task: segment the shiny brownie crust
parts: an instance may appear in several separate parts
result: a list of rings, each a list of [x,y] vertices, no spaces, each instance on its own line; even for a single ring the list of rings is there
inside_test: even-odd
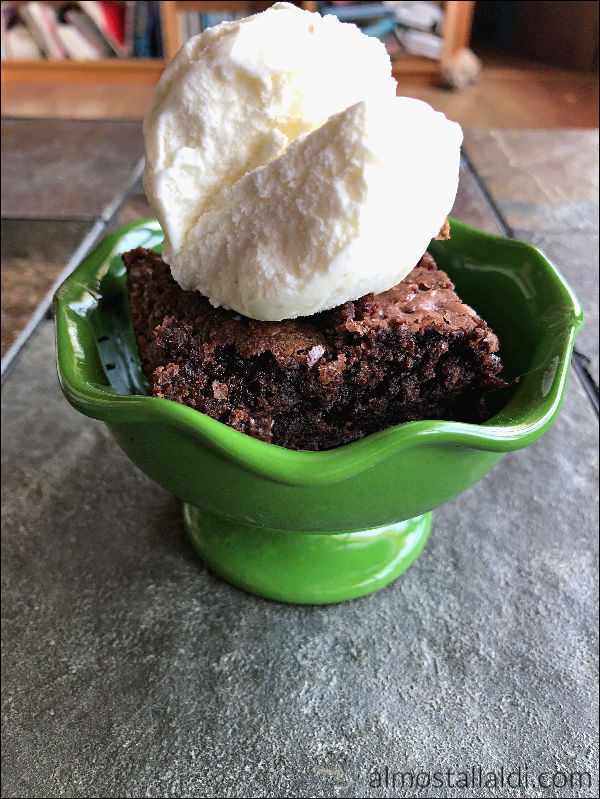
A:
[[[252,437],[293,449],[324,450],[342,445],[401,422],[430,419],[482,422],[486,417],[484,395],[502,385],[497,337],[475,311],[460,301],[449,278],[427,253],[411,273],[393,289],[378,295],[371,294],[316,315],[278,322],[255,321],[230,310],[215,308],[198,292],[182,290],[171,276],[169,268],[155,252],[140,248],[123,254],[134,331],[150,394],[188,405]]]

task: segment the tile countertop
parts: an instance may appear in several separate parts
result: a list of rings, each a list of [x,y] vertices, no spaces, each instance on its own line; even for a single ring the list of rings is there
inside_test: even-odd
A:
[[[461,183],[453,215],[479,227],[533,241],[547,251],[579,294],[588,319],[561,413],[548,434],[528,449],[506,456],[485,480],[436,511],[431,539],[417,562],[393,584],[366,598],[326,607],[285,606],[242,593],[214,576],[194,554],[183,532],[179,503],[135,469],[100,424],[79,415],[64,401],[56,380],[52,322],[35,303],[68,266],[81,235],[88,247],[111,227],[147,213],[138,183],[141,139],[134,122],[83,123],[35,121],[3,121],[3,136],[32,170],[29,190],[10,166],[3,175],[3,287],[6,273],[10,303],[19,307],[17,279],[30,291],[39,273],[43,286],[12,328],[11,336],[29,313],[36,315],[2,390],[4,655],[3,768],[4,796],[414,796],[408,782],[391,784],[395,773],[521,770],[521,796],[597,796],[597,432],[593,382],[598,380],[597,132],[468,131]],[[444,796],[515,796],[513,786],[463,788],[455,775]],[[107,162],[73,147],[90,133],[112,144]],[[78,187],[63,193],[60,164],[66,158]],[[542,773],[556,784],[542,790],[536,780]],[[76,199],[87,185],[94,187],[94,198]],[[44,135],[52,137],[52,148],[43,148]],[[441,795],[424,787],[417,795]]]
[[[140,122],[90,121],[50,119],[3,119],[1,123],[3,156],[1,166],[2,243],[2,356],[3,360],[42,302],[48,307],[53,287],[62,276],[76,266],[86,252],[100,237],[142,171],[143,141]]]

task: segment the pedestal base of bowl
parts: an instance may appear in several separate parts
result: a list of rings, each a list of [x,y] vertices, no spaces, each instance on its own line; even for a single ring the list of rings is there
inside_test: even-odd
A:
[[[254,594],[280,601],[305,604],[321,604],[338,602],[369,594],[387,585],[410,566],[424,547],[430,530],[432,514],[428,513],[391,525],[363,531],[310,533],[253,526],[229,520],[184,502],[184,521],[189,537],[200,556],[212,570],[234,585]]]

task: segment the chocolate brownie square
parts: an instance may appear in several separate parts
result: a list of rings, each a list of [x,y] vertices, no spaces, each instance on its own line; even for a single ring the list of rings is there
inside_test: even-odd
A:
[[[124,254],[133,326],[144,371],[150,383],[150,394],[188,405],[252,437],[293,449],[324,450],[339,446],[401,422],[430,419],[482,422],[486,417],[485,394],[502,386],[497,337],[475,311],[459,299],[450,280],[427,253],[404,280],[387,292],[366,296],[312,316],[278,322],[257,321],[223,308],[214,308],[199,292],[182,290],[172,278],[169,268],[156,252],[140,248]]]

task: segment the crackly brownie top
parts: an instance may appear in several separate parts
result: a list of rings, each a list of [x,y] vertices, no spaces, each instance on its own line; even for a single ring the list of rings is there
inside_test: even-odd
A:
[[[234,311],[211,306],[208,300],[196,291],[183,291],[173,279],[169,268],[155,251],[138,248],[122,255],[128,270],[129,291],[136,300],[136,312],[145,314],[145,329],[154,329],[163,323],[166,317],[174,318],[189,331],[191,337],[215,348],[234,344],[240,355],[246,358],[270,352],[281,365],[287,367],[301,363],[311,366],[319,360],[325,351],[351,343],[368,348],[369,342],[385,334],[385,329],[394,328],[407,336],[433,330],[448,336],[475,334],[478,339],[485,339],[491,353],[498,350],[497,338],[475,311],[459,299],[447,274],[437,268],[431,256],[426,254],[404,280],[390,290],[376,295],[368,294],[359,299],[311,316],[275,322],[258,321],[242,316]]]

